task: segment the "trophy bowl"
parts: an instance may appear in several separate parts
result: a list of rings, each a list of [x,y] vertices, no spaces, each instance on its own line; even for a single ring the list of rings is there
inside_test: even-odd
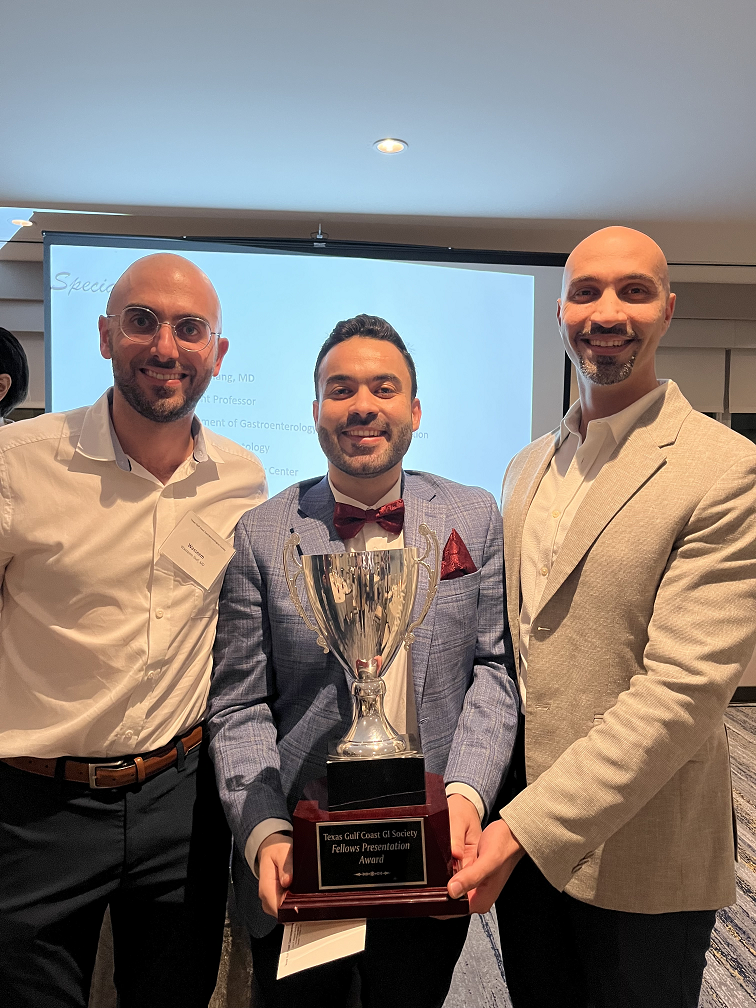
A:
[[[425,542],[424,551],[412,548],[304,556],[300,554],[298,534],[292,533],[283,551],[284,570],[294,606],[325,652],[332,651],[350,679],[354,715],[348,732],[329,748],[325,777],[308,782],[294,811],[294,879],[277,915],[281,921],[326,920],[365,917],[460,915],[469,913],[468,900],[450,900],[445,885],[455,869],[451,851],[448,809],[442,776],[425,772],[424,758],[415,739],[398,733],[384,713],[385,674],[401,647],[409,648],[436,595],[439,571],[439,547],[436,533],[423,524],[418,529]],[[416,619],[412,619],[421,566],[428,574],[425,600]],[[306,610],[297,589],[300,576],[304,584],[310,612]],[[432,550],[435,555],[433,566],[425,562]]]
[[[402,646],[409,647],[413,639],[413,632],[425,618],[435,595],[438,582],[439,548],[436,534],[423,524],[419,530],[426,542],[422,555],[416,547],[397,549],[299,556],[299,536],[293,532],[284,549],[284,569],[291,597],[299,614],[309,628],[318,633],[318,642],[326,652],[332,651],[352,680],[351,690],[354,699],[352,724],[343,738],[331,748],[333,756],[357,759],[399,755],[413,751],[413,744],[407,736],[399,734],[386,718],[383,700],[386,690],[383,677]],[[421,565],[428,573],[428,585],[425,602],[418,619],[411,623]],[[297,589],[297,580],[302,575],[308,600],[315,620],[314,624],[304,608]],[[433,569],[425,562],[432,549],[436,552]]]

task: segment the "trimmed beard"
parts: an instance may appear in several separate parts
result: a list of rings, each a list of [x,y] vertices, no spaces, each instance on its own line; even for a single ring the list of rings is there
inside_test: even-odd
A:
[[[595,362],[588,360],[579,354],[580,369],[584,377],[596,385],[605,386],[619,383],[630,377],[637,355],[637,351],[626,361],[621,363],[611,356],[597,356]]]
[[[383,474],[400,463],[410,446],[413,432],[411,422],[387,432],[390,436],[386,451],[379,455],[369,454],[370,449],[366,449],[364,453],[353,456],[345,456],[338,443],[338,437],[318,424],[316,429],[320,445],[328,461],[342,472],[350,476],[368,478]]]
[[[156,423],[171,423],[193,413],[197,403],[205,391],[213,374],[210,367],[205,378],[198,381],[196,371],[186,394],[165,388],[156,387],[154,400],[148,397],[139,385],[136,376],[134,366],[122,369],[117,366],[115,357],[113,357],[113,369],[114,383],[127,403],[138,413],[145,418]],[[153,370],[160,370],[162,366],[151,364]]]

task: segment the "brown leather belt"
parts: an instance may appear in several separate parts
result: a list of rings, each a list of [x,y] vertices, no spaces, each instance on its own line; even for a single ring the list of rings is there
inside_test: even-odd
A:
[[[85,784],[94,789],[118,788],[139,783],[174,765],[179,757],[179,748],[186,754],[201,744],[204,726],[198,725],[185,735],[154,751],[140,755],[124,757],[106,762],[96,759],[89,760],[72,757],[50,758],[25,757],[3,758],[2,762],[22,770],[49,777],[55,777],[59,759],[65,759],[63,780]]]

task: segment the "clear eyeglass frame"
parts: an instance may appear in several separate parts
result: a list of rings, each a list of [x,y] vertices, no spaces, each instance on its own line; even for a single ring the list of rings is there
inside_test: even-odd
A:
[[[198,352],[206,348],[214,336],[220,336],[221,332],[213,332],[210,328],[209,323],[204,319],[192,316],[186,316],[178,320],[175,324],[167,321],[160,321],[153,310],[142,306],[131,305],[124,309],[118,314],[108,314],[104,317],[111,319],[118,319],[120,331],[125,338],[140,345],[146,345],[153,341],[162,326],[167,325],[171,328],[177,345],[190,352]],[[141,339],[128,333],[124,327],[124,321],[126,317],[126,312],[141,311],[155,319],[155,328],[146,339]],[[205,328],[208,334],[206,340],[200,344],[190,344],[178,335],[178,327],[187,322],[199,323],[200,329]]]

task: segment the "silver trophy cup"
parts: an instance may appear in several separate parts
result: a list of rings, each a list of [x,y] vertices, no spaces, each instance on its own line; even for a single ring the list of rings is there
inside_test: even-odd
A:
[[[333,756],[345,758],[370,758],[408,754],[415,751],[413,741],[397,732],[389,722],[384,711],[385,684],[383,677],[403,644],[407,650],[414,639],[413,633],[426,616],[435,596],[439,577],[439,546],[436,534],[422,523],[418,529],[426,544],[422,555],[416,547],[399,549],[299,556],[299,535],[293,533],[287,541],[283,553],[284,571],[293,603],[308,628],[318,634],[317,642],[325,652],[332,651],[351,678],[354,707],[352,724],[344,737],[331,750]],[[411,620],[421,566],[428,572],[428,583],[425,601],[417,620]],[[315,625],[308,615],[299,596],[297,583],[302,574]],[[432,550],[434,554],[434,567],[426,562]]]

